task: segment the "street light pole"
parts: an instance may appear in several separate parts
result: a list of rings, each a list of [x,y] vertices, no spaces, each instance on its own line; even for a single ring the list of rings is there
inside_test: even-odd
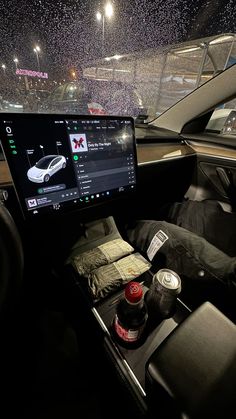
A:
[[[104,14],[102,14],[99,12],[97,12],[96,17],[98,21],[101,21],[102,19],[102,54],[103,56],[104,44],[104,27],[105,23],[104,18]]]
[[[105,33],[105,16],[103,13],[102,18],[102,56],[104,52]]]
[[[102,56],[104,52],[105,40],[105,17],[110,18],[113,14],[113,8],[111,4],[109,2],[105,7],[103,13],[99,12],[97,12],[96,16],[98,21],[101,21],[102,19]]]

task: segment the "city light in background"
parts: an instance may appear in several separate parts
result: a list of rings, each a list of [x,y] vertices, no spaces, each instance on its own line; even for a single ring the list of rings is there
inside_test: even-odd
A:
[[[71,76],[72,76],[73,80],[76,80],[76,73],[74,69],[73,68],[70,72]]]
[[[113,8],[111,4],[109,2],[105,7],[105,11],[106,17],[110,18],[113,14]]]
[[[19,61],[17,57],[16,56],[13,60],[15,64],[17,70],[18,66]]]
[[[3,70],[5,76],[6,72],[6,65],[5,64],[1,64],[3,65],[1,66]]]

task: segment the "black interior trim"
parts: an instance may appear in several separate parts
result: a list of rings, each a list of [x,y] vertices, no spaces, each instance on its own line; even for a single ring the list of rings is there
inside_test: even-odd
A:
[[[7,304],[8,297],[12,299],[12,294],[22,281],[23,275],[24,260],[22,243],[20,237],[18,230],[12,217],[8,210],[5,206],[3,202],[0,201],[0,229],[1,233],[0,240],[0,258],[1,262],[0,267],[0,309]]]

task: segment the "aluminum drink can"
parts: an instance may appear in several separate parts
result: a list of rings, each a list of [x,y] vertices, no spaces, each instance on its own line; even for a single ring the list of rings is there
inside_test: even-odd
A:
[[[175,310],[177,296],[181,291],[181,279],[177,273],[169,269],[161,269],[153,276],[152,283],[147,294],[146,302],[150,309],[154,309],[162,318],[167,318],[172,316]]]

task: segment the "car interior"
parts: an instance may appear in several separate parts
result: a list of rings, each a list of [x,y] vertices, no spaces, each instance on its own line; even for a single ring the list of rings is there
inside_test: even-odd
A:
[[[1,2],[0,123],[0,267],[1,399],[2,415],[11,418],[110,418],[159,419],[231,418],[235,417],[236,389],[236,167],[235,162],[236,108],[236,49],[235,6],[233,1],[191,0],[161,1],[114,0],[49,2],[44,0],[22,1]]]
[[[155,322],[138,347],[128,348],[117,342],[112,332],[112,324],[118,302],[123,296],[126,283],[134,279],[142,284],[144,293],[148,291],[154,274],[160,269],[168,267],[161,258],[153,264],[146,253],[129,242],[127,226],[135,220],[167,220],[165,209],[170,203],[193,201],[217,201],[224,212],[233,218],[235,209],[236,167],[235,138],[230,131],[222,133],[228,122],[223,119],[221,131],[208,130],[207,126],[213,112],[236,95],[236,66],[233,65],[204,84],[148,124],[137,124],[132,116],[29,113],[0,113],[0,136],[3,153],[0,163],[1,202],[0,207],[0,277],[2,385],[1,403],[6,417],[12,417],[13,411],[18,417],[51,418],[119,418],[228,418],[234,416],[236,379],[236,319],[234,292],[215,280],[212,286],[180,274],[182,285],[173,316]],[[61,155],[65,162],[45,180],[42,165],[32,178],[27,177],[27,171],[46,156]],[[127,242],[128,248],[119,247],[119,256],[99,262],[98,249],[113,245],[115,241]],[[120,273],[113,282],[113,262],[128,257],[129,276]],[[79,264],[87,251],[91,256],[89,278]],[[109,269],[100,278],[97,272],[101,267]],[[235,260],[236,248],[229,256],[231,260]],[[212,219],[212,231],[218,230]],[[232,237],[236,235],[232,225]]]

